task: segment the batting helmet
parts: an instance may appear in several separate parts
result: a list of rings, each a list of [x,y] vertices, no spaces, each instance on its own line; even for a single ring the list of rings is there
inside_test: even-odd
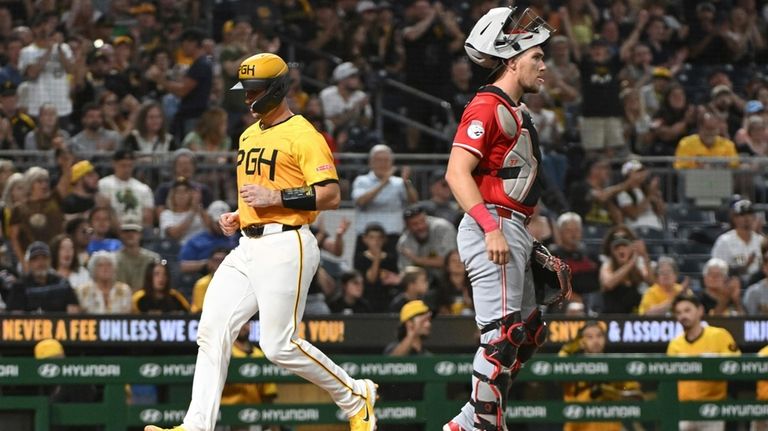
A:
[[[268,53],[254,55],[246,59],[240,64],[238,76],[239,82],[233,86],[230,90],[243,90],[264,91],[264,93],[251,104],[251,111],[263,115],[272,110],[279,105],[288,92],[290,80],[288,73],[288,66],[279,56]]]
[[[533,47],[543,44],[553,31],[545,21],[527,8],[520,15],[515,15],[517,8],[504,7],[490,9],[474,26],[465,43],[465,50],[471,60],[482,67],[489,68],[495,68],[501,59],[509,59]]]

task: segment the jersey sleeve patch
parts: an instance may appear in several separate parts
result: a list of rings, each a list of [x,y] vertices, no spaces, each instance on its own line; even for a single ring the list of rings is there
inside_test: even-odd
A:
[[[331,164],[323,164],[314,169],[317,171],[315,172],[320,172],[330,170],[334,168],[335,167]]]
[[[475,140],[480,138],[484,135],[485,131],[483,126],[483,122],[479,120],[471,120],[470,124],[467,128],[467,136],[471,139]]]
[[[479,96],[477,96],[466,107],[456,132],[453,145],[463,148],[482,158],[487,151],[490,144],[494,139],[497,130],[494,105],[493,101]]]

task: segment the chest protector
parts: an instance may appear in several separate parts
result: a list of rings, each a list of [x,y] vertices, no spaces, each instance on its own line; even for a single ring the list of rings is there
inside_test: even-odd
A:
[[[496,108],[497,121],[504,134],[513,141],[504,154],[501,166],[496,169],[492,169],[489,173],[501,179],[504,191],[511,199],[524,204],[537,178],[539,162],[535,154],[533,143],[529,131],[532,125],[524,124],[531,121],[520,121],[520,117],[528,116],[519,108],[513,108],[514,113],[504,103],[499,103]]]

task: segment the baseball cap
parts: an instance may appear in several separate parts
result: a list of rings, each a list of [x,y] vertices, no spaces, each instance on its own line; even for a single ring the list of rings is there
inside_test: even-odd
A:
[[[332,76],[333,81],[338,82],[358,74],[359,72],[358,68],[354,64],[350,62],[345,62],[338,65],[333,71]]]
[[[640,161],[635,159],[633,159],[626,162],[622,165],[621,172],[622,176],[626,176],[633,172],[638,171],[643,169],[644,167]]]
[[[745,113],[748,114],[753,114],[762,112],[765,108],[762,102],[758,100],[751,100],[746,103],[745,108]]]
[[[208,214],[215,222],[219,219],[221,215],[230,211],[230,206],[225,202],[221,200],[218,200],[211,203],[207,209]]]
[[[119,149],[114,152],[112,159],[113,161],[128,160],[135,160],[135,156],[134,152],[128,149]]]
[[[134,15],[145,14],[155,14],[156,10],[155,6],[149,2],[143,2],[138,5],[131,8],[130,13]]]
[[[745,199],[741,199],[732,203],[731,206],[732,211],[737,215],[741,215],[754,213],[755,211],[750,200]]]
[[[82,178],[89,173],[94,171],[94,167],[89,160],[83,160],[74,164],[71,169],[71,183],[74,184]]]
[[[141,232],[143,231],[143,227],[138,219],[134,217],[126,217],[122,219],[120,227],[120,231],[130,231]]]
[[[401,308],[400,313],[400,322],[401,324],[419,315],[425,314],[430,312],[429,307],[421,300],[413,300],[408,302]]]
[[[357,4],[356,9],[357,14],[361,14],[368,11],[374,10],[378,9],[377,8],[376,4],[372,1],[368,0],[362,0]]]
[[[59,357],[64,357],[64,350],[62,344],[57,340],[50,338],[39,341],[34,348],[34,357],[37,359],[45,359]]]
[[[123,35],[122,36],[118,36],[113,39],[112,45],[115,46],[126,44],[131,45],[133,45],[134,41],[132,40],[134,39],[129,36]]]
[[[17,86],[14,82],[10,80],[7,80],[0,84],[0,96],[12,96],[16,94],[17,90]]]
[[[26,251],[26,260],[41,256],[45,256],[50,257],[51,255],[50,247],[45,243],[41,241],[33,241],[28,247]]]
[[[728,93],[732,93],[732,91],[727,85],[722,84],[715,86],[711,91],[711,98],[715,98],[720,95],[723,94]]]
[[[665,67],[654,67],[652,70],[652,77],[655,78],[660,78],[671,79],[672,77],[672,73],[670,69]]]

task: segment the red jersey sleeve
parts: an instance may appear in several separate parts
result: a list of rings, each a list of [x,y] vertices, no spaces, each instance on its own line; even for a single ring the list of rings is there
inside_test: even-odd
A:
[[[459,147],[468,151],[481,159],[485,157],[488,153],[497,131],[495,104],[491,102],[490,98],[481,97],[478,95],[469,103],[465,109],[452,144],[455,147]]]

